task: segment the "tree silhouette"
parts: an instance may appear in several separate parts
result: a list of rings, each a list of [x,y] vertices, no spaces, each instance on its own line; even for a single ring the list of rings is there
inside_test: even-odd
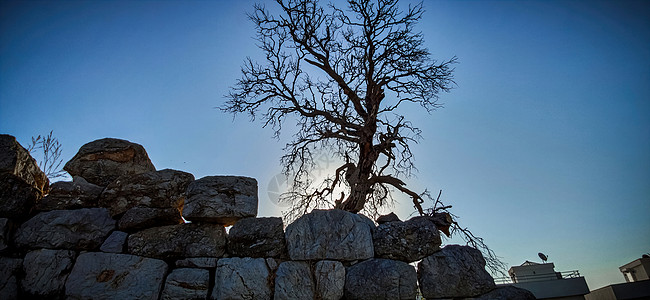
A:
[[[423,37],[414,27],[423,14],[422,3],[400,10],[397,0],[348,0],[346,10],[332,5],[322,6],[315,0],[277,0],[280,13],[275,15],[262,6],[256,5],[249,17],[256,24],[258,46],[265,54],[265,60],[262,64],[248,58],[242,69],[242,76],[231,89],[222,110],[236,114],[243,113],[262,120],[264,127],[270,126],[278,137],[285,120],[295,120],[298,129],[285,148],[286,153],[281,159],[285,172],[292,180],[291,190],[283,197],[292,201],[293,207],[289,212],[295,216],[303,214],[316,207],[332,206],[356,213],[365,208],[368,214],[376,214],[379,208],[393,202],[390,190],[397,190],[409,196],[418,212],[423,215],[423,194],[408,188],[402,178],[409,177],[414,169],[411,145],[419,139],[421,131],[400,112],[406,103],[415,104],[429,112],[440,107],[438,100],[440,92],[448,92],[453,86],[453,66],[457,58],[440,61],[433,59],[423,43]],[[315,155],[321,151],[327,151],[343,162],[321,185],[310,189],[312,183],[308,173],[314,166]]]

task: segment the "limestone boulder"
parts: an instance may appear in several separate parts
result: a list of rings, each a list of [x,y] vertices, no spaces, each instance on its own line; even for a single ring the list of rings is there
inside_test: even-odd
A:
[[[141,145],[120,139],[110,138],[105,138],[90,142],[82,146],[74,157],[64,165],[64,170],[73,176],[81,176],[89,182],[101,186],[106,186],[119,177],[127,175],[131,175],[155,171],[155,167],[150,160],[146,151]]]
[[[23,180],[24,182],[38,190],[42,193],[46,193],[49,189],[49,181],[46,175],[39,167],[35,159],[31,157],[30,153],[17,142],[16,138],[10,135],[0,134],[0,175],[9,174],[13,175]]]
[[[231,256],[248,257],[286,257],[286,245],[282,219],[278,217],[271,217],[267,218],[248,218],[240,220],[231,227],[228,236],[228,251]]]
[[[137,255],[156,258],[167,259],[186,257],[221,257],[225,253],[226,241],[226,235],[224,226],[213,224],[205,224],[187,223],[185,224],[173,225],[157,227],[146,229],[130,235],[128,238],[128,249],[129,253]]]
[[[485,261],[480,251],[469,246],[449,245],[439,251],[423,259],[418,265],[418,279],[421,291],[425,298],[466,298],[478,296],[491,291],[496,287],[493,279],[485,269]]]
[[[12,222],[9,219],[5,218],[0,218],[0,253],[7,249],[9,246],[9,241],[10,235],[12,231],[11,230],[13,226]]]
[[[57,298],[62,296],[65,282],[73,266],[73,263],[76,255],[74,251],[66,250],[39,249],[27,253],[24,259],[23,266],[25,276],[21,281],[22,290],[33,297],[44,298]]]
[[[181,213],[178,208],[160,208],[138,207],[133,207],[126,211],[123,216],[119,220],[118,225],[118,229],[131,232],[148,228],[169,225],[174,225],[183,223]]]
[[[96,252],[88,252],[79,255],[65,285],[65,292],[68,299],[158,299],[168,267],[166,263],[161,260],[125,254],[119,254]]]
[[[400,261],[385,259],[370,259],[351,266],[346,269],[345,298],[350,299],[416,299],[417,289],[417,275],[414,267],[404,262]]]
[[[368,259],[374,257],[374,251],[371,232],[372,228],[372,221],[362,216],[338,209],[328,210],[321,210],[315,209],[310,213],[302,216],[287,226],[285,234],[289,256],[293,260],[331,260],[348,261]]]
[[[276,272],[275,284],[274,300],[287,299],[315,299],[315,284],[310,267],[309,262],[295,261],[287,261],[280,264]]]
[[[319,261],[315,264],[314,269],[315,294],[317,299],[328,300],[337,300],[342,298],[344,294],[345,278],[345,268],[341,262],[323,260],[325,261]]]
[[[190,221],[196,221],[222,224],[226,226],[232,225],[237,221],[244,218],[253,217],[257,215],[258,204],[257,187],[257,181],[253,178],[234,176],[207,176],[192,182],[187,189],[187,196],[183,212],[183,218]]]
[[[430,255],[439,250],[442,242],[439,232],[435,224],[426,217],[415,217],[404,222],[398,221],[386,222],[376,227],[373,231],[373,244],[375,253],[375,257],[393,259],[408,262],[416,261]]]
[[[181,268],[174,270],[167,276],[161,298],[163,300],[190,299],[207,299],[209,290],[209,271],[201,269]]]
[[[113,231],[110,235],[104,242],[99,249],[103,252],[112,253],[123,253],[125,249],[126,244],[126,240],[128,236],[127,232],[117,231]]]
[[[427,217],[435,224],[439,231],[444,232],[447,237],[451,237],[451,233],[450,230],[454,222],[452,217],[450,213],[446,212],[441,212],[443,213],[435,213],[431,216]]]
[[[22,220],[28,217],[34,206],[42,197],[42,193],[19,177],[12,174],[0,174],[0,218],[9,218],[15,220]]]
[[[154,171],[119,177],[105,188],[100,197],[100,205],[109,209],[112,216],[119,215],[134,207],[143,207],[169,209],[171,208],[176,209],[180,212],[183,208],[183,204],[185,199],[185,191],[187,187],[194,179],[193,175],[185,172],[168,169],[158,171]]]
[[[2,270],[0,273],[0,299],[18,299],[18,293],[19,289],[18,282],[18,278],[22,270],[23,259],[3,257],[0,257],[0,270]]]
[[[376,220],[377,223],[381,225],[382,224],[389,222],[392,222],[401,221],[397,215],[393,212],[390,213],[385,215],[383,215],[379,216]]]
[[[75,181],[69,182],[60,181],[56,182],[51,185],[49,194],[39,201],[36,204],[35,208],[40,211],[60,210],[71,209],[98,207],[98,200],[103,188],[97,185],[89,183],[81,177],[76,177]]]
[[[16,231],[14,239],[15,244],[19,247],[33,249],[42,248],[59,249],[82,250],[92,250],[99,247],[114,229],[116,221],[111,218],[106,209],[102,208],[85,208],[76,210],[57,210],[39,213],[21,225]]]
[[[261,258],[224,258],[218,260],[215,277],[214,289],[210,299],[269,299],[273,296],[269,283],[272,275],[265,259]]]
[[[537,299],[532,292],[528,291],[528,290],[509,285],[504,286],[500,286],[489,292],[478,297],[472,298],[470,299],[477,300],[533,300]]]

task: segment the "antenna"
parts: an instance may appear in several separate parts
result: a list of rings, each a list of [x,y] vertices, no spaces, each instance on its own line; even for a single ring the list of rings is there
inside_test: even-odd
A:
[[[543,263],[546,263],[547,259],[548,261],[548,256],[540,252],[539,254],[538,252],[538,256],[542,259]]]

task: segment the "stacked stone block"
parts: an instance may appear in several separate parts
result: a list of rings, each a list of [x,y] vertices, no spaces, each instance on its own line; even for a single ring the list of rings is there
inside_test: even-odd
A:
[[[379,226],[364,216],[338,210],[315,210],[285,227],[281,218],[257,218],[257,181],[251,178],[232,176],[210,176],[195,180],[191,174],[174,170],[156,170],[142,146],[125,140],[101,139],[84,145],[65,168],[73,177],[73,181],[43,185],[43,177],[33,160],[11,136],[1,135],[0,140],[0,217],[0,289],[0,299],[40,298],[45,299],[415,299],[419,289],[426,298],[462,298],[522,295],[520,290],[495,288],[494,281],[484,269],[485,261],[477,250],[460,246],[447,246],[441,249],[440,235],[433,218],[417,217],[403,222],[396,218],[384,218]],[[411,263],[419,261],[418,271]],[[228,234],[224,228],[232,225]]]

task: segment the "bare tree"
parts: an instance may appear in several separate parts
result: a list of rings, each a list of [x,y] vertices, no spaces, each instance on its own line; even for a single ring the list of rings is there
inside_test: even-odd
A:
[[[504,274],[504,265],[483,240],[456,222],[457,217],[448,211],[452,206],[442,204],[440,197],[434,198],[426,191],[418,193],[407,187],[402,179],[410,176],[415,169],[410,146],[418,141],[421,131],[403,115],[403,106],[411,104],[430,112],[440,107],[438,99],[441,92],[448,92],[454,85],[453,74],[456,57],[441,61],[434,60],[424,45],[422,35],[413,28],[423,15],[422,2],[400,11],[397,0],[348,0],[345,10],[334,5],[320,6],[317,0],[276,0],[280,12],[276,16],[259,4],[249,16],[256,26],[258,45],[265,54],[265,62],[259,63],[249,58],[242,68],[243,75],[227,95],[228,101],[221,109],[234,114],[247,113],[252,119],[261,118],[264,127],[270,126],[278,138],[285,120],[296,121],[297,130],[285,148],[286,153],[281,159],[285,174],[291,179],[290,190],[281,197],[293,204],[284,216],[291,220],[318,207],[334,207],[357,213],[362,210],[375,217],[379,208],[393,203],[391,191],[397,190],[411,198],[417,214],[429,217],[446,236],[458,235],[469,245],[480,250],[485,256],[488,268],[495,274]],[[338,158],[342,163],[327,179],[314,187],[310,173],[321,150]],[[434,202],[432,207],[423,209],[422,204],[426,198]]]
[[[265,127],[270,125],[278,138],[284,121],[291,119],[297,123],[297,131],[285,149],[286,153],[281,160],[285,172],[292,180],[291,189],[286,196],[293,202],[293,208],[288,212],[298,215],[305,213],[316,207],[331,206],[356,213],[365,208],[367,213],[374,214],[379,207],[392,203],[391,189],[409,195],[416,210],[423,215],[422,195],[408,188],[402,179],[409,176],[414,169],[413,156],[410,146],[418,140],[421,132],[399,110],[407,103],[416,104],[428,112],[440,107],[438,99],[440,93],[449,91],[453,86],[453,66],[457,58],[440,61],[433,59],[423,44],[423,36],[413,28],[424,12],[422,4],[410,5],[404,10],[398,9],[397,0],[349,0],[345,9],[333,5],[321,6],[317,0],[276,0],[281,13],[275,15],[258,4],[249,18],[256,24],[258,45],[265,54],[266,62],[260,63],[248,59],[242,69],[243,75],[227,96],[228,100],[221,110],[236,114],[247,113],[254,119],[260,117]],[[343,162],[323,184],[310,190],[309,172],[314,166],[316,152],[327,150]]]
[[[49,179],[51,182],[53,179],[66,176],[66,172],[60,168],[63,160],[60,158],[62,151],[61,145],[56,137],[53,136],[53,131],[50,131],[48,135],[38,135],[36,138],[32,137],[32,142],[28,149],[30,154],[38,156],[42,155],[41,159],[37,162],[39,166]]]

